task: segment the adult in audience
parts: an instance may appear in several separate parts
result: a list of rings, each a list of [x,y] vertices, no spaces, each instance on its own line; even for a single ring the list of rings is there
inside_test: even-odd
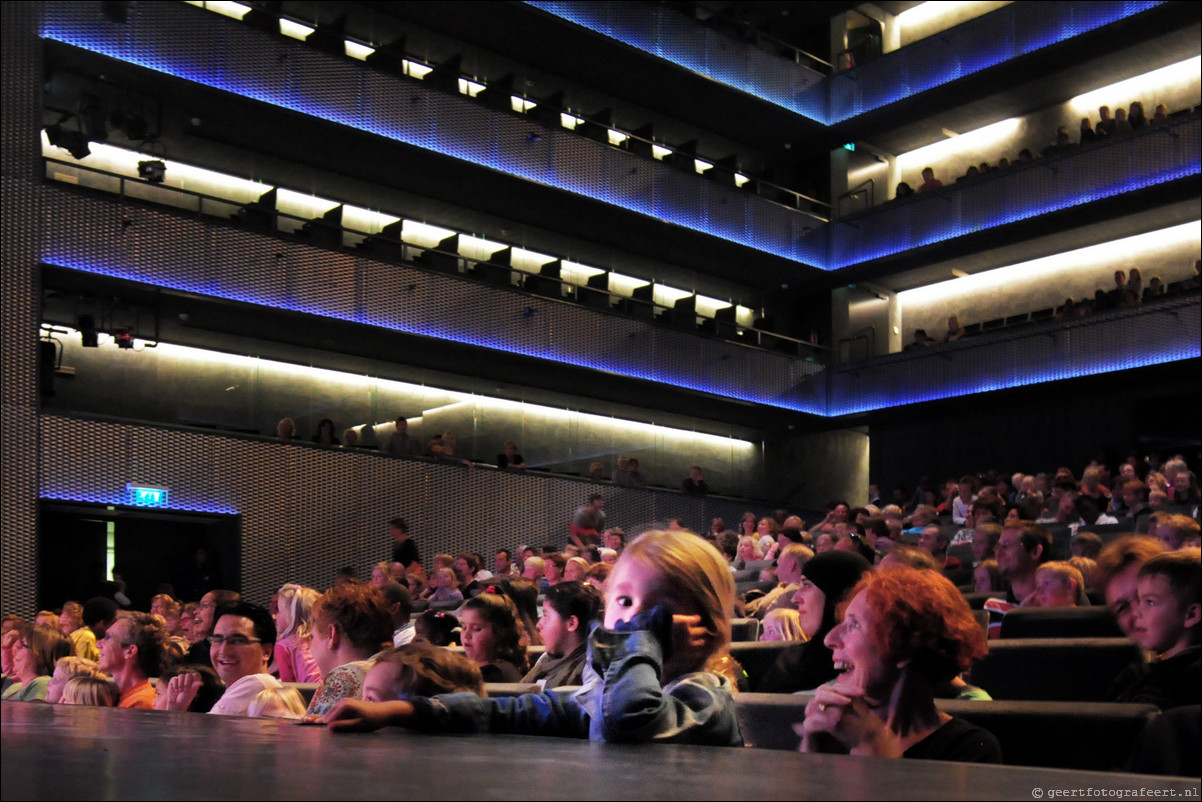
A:
[[[749,602],[746,607],[746,615],[763,620],[772,610],[792,605],[794,596],[799,588],[802,578],[802,572],[805,564],[814,557],[814,552],[807,547],[799,544],[793,544],[786,547],[778,559],[777,568],[778,585],[763,596]]]
[[[12,655],[12,678],[16,681],[4,691],[2,697],[3,701],[40,701],[46,699],[48,683],[58,660],[71,654],[70,642],[58,629],[27,623],[23,623],[15,629],[16,634]]]
[[[514,565],[510,551],[506,549],[499,549],[494,556],[494,577],[501,579],[516,578],[520,577],[520,573]]]
[[[921,176],[923,181],[917,191],[921,193],[935,190],[943,187],[943,182],[936,178],[932,167],[927,167],[922,170]]]
[[[98,661],[99,653],[96,644],[96,638],[91,628],[84,625],[83,616],[83,605],[75,601],[67,601],[63,606],[58,629],[71,641],[73,655],[94,662]]]
[[[605,515],[603,511],[605,500],[601,494],[594,493],[589,496],[587,504],[577,509],[570,526],[569,535],[573,543],[581,547],[599,544],[605,525]]]
[[[527,466],[524,457],[517,450],[518,446],[515,440],[506,440],[503,446],[504,452],[497,455],[497,464],[500,469],[525,469]]]
[[[166,628],[151,613],[129,612],[121,615],[99,642],[100,659],[98,668],[109,675],[116,684],[121,696],[117,707],[128,708],[153,709],[156,693],[150,682],[150,677],[157,677],[161,672],[169,638]]]
[[[312,442],[320,445],[329,446],[340,445],[340,441],[336,435],[336,428],[334,422],[329,418],[323,418],[318,422],[317,433],[312,437]]]
[[[831,650],[824,642],[825,637],[836,624],[836,608],[846,594],[872,566],[855,552],[831,551],[816,555],[802,567],[802,580],[793,600],[800,614],[802,630],[811,638],[808,642],[796,644],[785,648],[754,690],[766,692],[790,692],[812,689],[838,676]]]
[[[403,646],[413,641],[416,635],[415,622],[411,621],[413,603],[411,595],[406,587],[394,582],[389,582],[381,588],[393,628],[392,641],[394,647]]]
[[[1196,545],[1202,532],[1197,521],[1185,515],[1180,515],[1156,513],[1149,520],[1148,534],[1156,538],[1162,542],[1167,550],[1173,551],[1181,549],[1191,544]]]
[[[407,520],[402,517],[395,517],[389,521],[389,534],[393,541],[392,562],[400,562],[407,570],[413,563],[420,563],[420,556],[416,545],[409,535]]]
[[[379,588],[360,582],[352,582],[330,589],[320,596],[312,610],[313,636],[310,649],[322,675],[322,681],[307,710],[307,715],[324,715],[341,697],[360,698],[363,681],[374,657],[391,639],[394,630],[384,595]]]
[[[240,595],[233,590],[210,590],[202,596],[193,615],[193,644],[185,657],[185,663],[212,667],[209,638],[215,625],[218,606],[234,604],[240,600]],[[272,639],[274,645],[274,632]]]
[[[957,558],[948,556],[947,551],[950,540],[949,536],[940,526],[929,526],[919,535],[918,547],[931,553],[941,569],[957,569],[961,567],[961,563]]]
[[[385,443],[381,451],[385,455],[396,457],[411,457],[421,455],[424,451],[422,444],[408,433],[408,422],[405,417],[401,416],[395,419],[395,430]]]
[[[1001,763],[999,742],[987,731],[939,711],[934,702],[937,688],[957,677],[987,652],[986,640],[966,601],[948,580],[932,572],[900,567],[868,575],[859,582],[843,612],[843,620],[824,637],[842,673],[833,683],[819,687],[798,730],[802,737],[802,752],[847,752],[858,755]]]
[[[269,610],[243,600],[219,606],[215,613],[215,623],[210,636],[212,667],[226,687],[221,697],[208,712],[221,715],[247,716],[250,704],[262,691],[283,688],[282,684],[267,671],[274,650],[276,631]],[[205,683],[200,673],[180,673],[169,682],[167,706],[169,710],[188,710]]]
[[[689,475],[682,482],[681,487],[682,493],[688,496],[699,497],[703,497],[708,495],[709,491],[708,485],[703,477],[702,468],[698,465],[694,465],[689,467]]]

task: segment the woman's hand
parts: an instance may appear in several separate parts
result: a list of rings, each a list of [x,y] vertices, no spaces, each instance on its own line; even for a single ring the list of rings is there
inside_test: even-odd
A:
[[[800,752],[820,751],[821,733],[832,737],[852,754],[891,757],[900,757],[903,751],[898,738],[875,712],[869,700],[860,689],[836,683],[819,687],[814,698],[807,706],[804,721],[794,728],[802,737]]]

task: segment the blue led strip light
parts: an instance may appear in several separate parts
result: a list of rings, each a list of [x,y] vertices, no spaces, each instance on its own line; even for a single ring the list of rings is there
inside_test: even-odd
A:
[[[1125,177],[1105,183],[1096,177],[1113,171],[1083,171],[1088,179],[1071,186],[1053,183],[1037,193],[1024,190],[1017,175],[992,184],[996,189],[1014,182],[1021,194],[1004,202],[977,204],[975,215],[941,207],[952,197],[963,206],[970,188],[896,209],[883,208],[873,216],[870,235],[827,225],[804,231],[798,213],[664,167],[647,186],[632,190],[611,177],[630,174],[623,160],[643,160],[613,148],[601,148],[601,165],[591,165],[587,175],[556,167],[557,143],[575,136],[553,131],[541,143],[527,144],[521,132],[527,130],[520,118],[497,115],[455,97],[439,97],[439,104],[465,103],[477,115],[491,115],[492,128],[485,124],[470,131],[432,124],[433,117],[406,129],[402,121],[383,120],[370,92],[345,93],[318,86],[308,87],[319,99],[304,92],[303,75],[292,75],[270,87],[266,78],[227,54],[227,47],[157,43],[173,25],[158,26],[158,15],[193,11],[173,4],[144,4],[126,26],[104,24],[77,9],[78,4],[49,4],[44,36],[151,69],[390,138],[601,201],[670,223],[825,270],[837,269],[1175,179],[1200,173],[1199,153],[1195,145],[1132,167]],[[360,86],[373,75],[369,69],[296,47],[298,53],[344,71],[348,85]],[[719,201],[730,194],[746,214],[723,219],[715,210],[731,208]],[[1112,3],[1110,14],[1134,13],[1154,3]],[[235,26],[208,32],[211,37],[261,36]],[[936,204],[942,208],[926,220],[912,218]],[[1088,15],[1076,28],[1103,23]],[[522,141],[517,148],[501,144]],[[129,28],[141,19],[136,33]]]
[[[488,110],[475,101],[429,92],[422,94],[433,113],[423,116],[398,108],[397,95],[418,93],[420,85],[384,76],[359,63],[318,53],[291,41],[281,42],[253,29],[204,14],[183,4],[141,3],[126,25],[107,23],[91,3],[47,3],[41,36],[141,67],[391,139],[623,208],[652,218],[804,264],[820,265],[826,260],[821,241],[798,238],[799,231],[819,224],[797,211],[748,194],[600,144],[584,178],[574,166],[559,168],[559,160],[580,161],[581,138],[565,131],[549,131],[538,143],[528,139],[529,122]],[[245,53],[281,50],[296,58],[271,67],[242,60]],[[651,174],[650,187],[628,187],[635,172]],[[315,78],[304,64],[329,73]],[[340,72],[342,81],[330,80]]]
[[[61,489],[52,491],[42,490],[39,494],[40,499],[96,503],[132,509],[165,510],[226,514],[238,514],[238,510],[233,507],[210,503],[195,503],[179,499],[173,494],[169,503],[161,506],[147,507],[135,507],[131,505],[126,491],[123,486],[109,490],[76,489],[72,490]]]
[[[225,286],[215,280],[165,280],[160,276],[150,276],[138,268],[97,262],[87,257],[87,243],[76,246],[62,245],[61,250],[45,252],[43,263],[219,298],[335,319],[485,348],[644,380],[732,399],[782,408],[814,415],[825,415],[822,403],[800,397],[800,391],[777,392],[758,389],[741,380],[719,381],[700,381],[684,367],[650,365],[636,357],[576,353],[554,343],[541,344],[522,341],[519,337],[508,339],[500,335],[484,335],[457,329],[453,323],[414,323],[398,320],[383,321],[373,312],[326,308],[318,302],[296,302],[282,296],[284,292],[275,288],[257,291]],[[80,254],[71,252],[77,246]]]
[[[736,62],[747,54],[733,39],[716,46],[701,27],[668,8],[625,2],[574,2],[567,0],[527,0],[534,7],[826,125],[835,124],[1160,5],[1160,2],[1100,2],[1015,3],[886,55],[859,68],[830,77],[793,94],[766,87],[760,77]],[[665,28],[672,28],[675,17],[687,30],[671,37],[664,36]]]

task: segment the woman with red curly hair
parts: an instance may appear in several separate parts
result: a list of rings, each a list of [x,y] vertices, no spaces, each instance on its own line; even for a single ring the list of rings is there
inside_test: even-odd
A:
[[[817,689],[798,731],[802,736],[801,752],[847,752],[860,755],[1001,763],[1000,746],[991,733],[938,711],[934,701],[937,688],[964,671],[987,651],[985,632],[975,620],[966,601],[947,579],[935,572],[898,567],[866,575],[853,590],[840,622],[825,638],[841,677]]]

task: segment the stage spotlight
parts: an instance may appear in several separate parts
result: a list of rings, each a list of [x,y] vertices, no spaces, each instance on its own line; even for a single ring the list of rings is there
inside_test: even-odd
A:
[[[138,162],[138,173],[140,178],[152,183],[162,183],[165,179],[166,164],[160,160],[147,160]]]

